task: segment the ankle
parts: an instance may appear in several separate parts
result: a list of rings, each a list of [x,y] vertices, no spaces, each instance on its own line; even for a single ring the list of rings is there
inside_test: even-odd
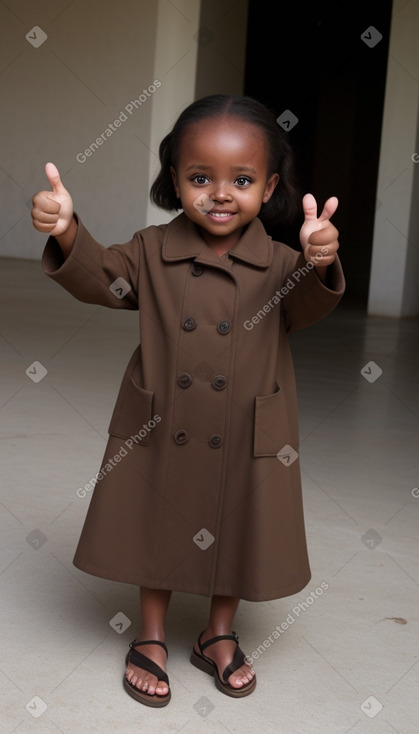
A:
[[[165,643],[165,632],[164,628],[157,627],[142,627],[139,632],[137,636],[137,641],[152,640],[157,640]]]
[[[203,634],[203,637],[207,639],[214,637],[226,635],[231,635],[232,632],[231,627],[227,626],[224,624],[217,623],[216,625],[210,624],[208,625]]]

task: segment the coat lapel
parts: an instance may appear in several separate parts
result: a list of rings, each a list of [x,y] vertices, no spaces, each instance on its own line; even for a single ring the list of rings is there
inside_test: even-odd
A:
[[[175,262],[196,257],[201,261],[219,263],[222,267],[222,261],[206,244],[202,238],[196,225],[187,218],[183,212],[167,225],[162,247],[162,258],[167,262]],[[267,234],[261,221],[256,217],[247,227],[239,241],[228,253],[231,257],[258,267],[266,268],[271,264],[273,255],[272,239]]]

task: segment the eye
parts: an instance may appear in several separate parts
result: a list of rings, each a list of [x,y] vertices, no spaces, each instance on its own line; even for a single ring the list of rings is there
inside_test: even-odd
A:
[[[209,179],[203,174],[196,174],[191,180],[196,183],[201,185],[209,182]]]
[[[251,179],[245,176],[240,176],[236,178],[235,184],[236,182],[239,186],[240,187],[244,187],[252,182]]]

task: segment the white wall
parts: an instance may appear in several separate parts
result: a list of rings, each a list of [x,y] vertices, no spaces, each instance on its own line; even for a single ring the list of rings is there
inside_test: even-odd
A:
[[[1,123],[3,143],[0,184],[2,195],[0,227],[0,252],[2,256],[36,259],[40,258],[45,238],[32,227],[30,213],[32,195],[40,189],[49,187],[44,172],[45,163],[50,160],[56,163],[62,174],[64,185],[70,190],[77,210],[94,235],[105,244],[128,239],[145,221],[146,201],[148,190],[149,144],[151,119],[150,98],[126,118],[84,164],[77,162],[76,155],[92,144],[136,97],[155,80],[154,67],[157,3],[126,0],[116,3],[97,0],[69,3],[65,0],[45,0],[35,3],[25,0],[15,3],[0,4],[0,25],[7,29],[0,53],[0,97],[4,100]],[[36,49],[24,37],[35,26],[39,26],[48,36],[46,41]],[[164,79],[155,94],[164,93]]]
[[[45,163],[51,160],[59,167],[64,184],[73,196],[75,208],[95,238],[105,245],[129,240],[134,232],[150,224],[168,221],[175,215],[158,210],[149,202],[149,188],[158,170],[158,145],[183,108],[195,99],[201,77],[205,90],[197,95],[218,91],[242,92],[247,4],[228,0],[214,0],[201,21],[201,0],[88,0],[36,0],[6,0],[0,4],[0,27],[5,30],[0,48],[0,96],[3,101],[1,120],[2,155],[0,165],[0,257],[40,259],[46,238],[33,228],[30,215],[32,194],[49,186],[44,171]],[[37,25],[48,37],[36,48],[25,37]],[[97,147],[84,161],[83,152],[93,145]],[[152,92],[154,80],[160,80],[160,87]],[[39,39],[39,31],[30,34],[35,42]],[[136,107],[131,102],[143,95]],[[101,146],[94,142],[102,138]]]
[[[158,148],[163,137],[169,132],[181,111],[195,99],[195,91],[198,45],[194,37],[199,27],[200,2],[196,0],[184,0],[174,6],[164,0],[159,0],[156,27],[156,42],[154,68],[156,77],[162,80],[164,94],[156,94],[152,100],[152,113],[149,143],[150,149],[150,157],[148,189],[159,170]],[[170,221],[176,213],[165,212],[151,204],[147,195],[147,224],[158,224]]]
[[[391,32],[382,133],[372,260],[368,308],[368,314],[396,317],[418,315],[419,311],[419,55],[419,0],[400,0],[394,3]]]

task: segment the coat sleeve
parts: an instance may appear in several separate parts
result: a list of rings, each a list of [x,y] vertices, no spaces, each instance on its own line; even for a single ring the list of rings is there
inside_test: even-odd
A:
[[[130,242],[123,244],[117,244],[106,247],[96,242],[84,226],[79,217],[75,214],[77,225],[77,235],[71,252],[66,260],[57,241],[53,236],[48,238],[42,257],[42,270],[49,277],[54,280],[80,301],[115,308],[138,309],[138,279],[141,245],[141,233],[136,233]]]
[[[283,285],[285,292],[283,303],[286,331],[291,332],[305,328],[325,317],[337,306],[345,291],[345,279],[340,261],[337,255],[332,264],[328,266],[326,282],[324,284],[317,275],[314,267],[310,267],[301,252],[295,261]]]

